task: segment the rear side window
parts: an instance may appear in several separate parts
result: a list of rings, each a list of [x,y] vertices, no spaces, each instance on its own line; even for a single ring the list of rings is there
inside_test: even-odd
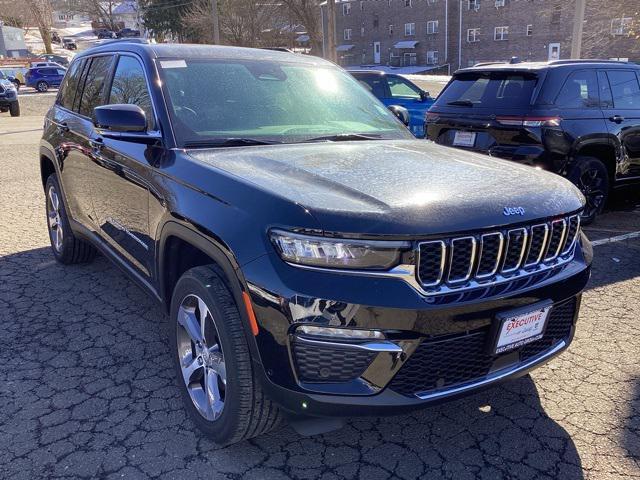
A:
[[[399,77],[388,77],[388,82],[392,97],[409,98],[413,98],[420,99],[420,92],[417,88],[407,81]]]
[[[149,129],[154,129],[154,119],[150,96],[147,85],[142,65],[137,59],[129,56],[120,56],[115,72],[108,101],[109,104],[132,104],[137,105],[145,111]]]
[[[84,84],[84,88],[78,110],[80,114],[88,117],[92,117],[94,108],[103,104],[106,82],[110,73],[113,60],[113,56],[102,56],[93,58],[89,67]]]
[[[82,69],[81,65],[84,64],[84,59],[73,63],[70,68],[68,74],[64,80],[60,90],[60,93],[58,101],[59,105],[70,110],[73,110],[74,99],[79,85],[80,76]]]
[[[529,105],[537,82],[537,76],[531,73],[509,72],[484,72],[480,73],[472,72],[457,75],[439,97],[436,103],[438,105],[454,105],[466,107],[505,108],[522,108]]]
[[[555,101],[555,105],[560,108],[595,108],[599,107],[598,83],[596,78],[596,74],[594,70],[580,70],[572,73],[568,76]]]
[[[634,71],[626,70],[612,70],[607,72],[613,97],[613,103],[615,108],[632,109],[640,109],[640,86]]]

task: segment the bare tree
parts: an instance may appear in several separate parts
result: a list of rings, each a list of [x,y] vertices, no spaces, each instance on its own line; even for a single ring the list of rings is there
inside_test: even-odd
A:
[[[87,15],[96,20],[107,27],[112,30],[119,30],[114,15],[114,9],[123,1],[119,0],[68,0],[70,1],[64,2],[65,10],[71,13],[78,13]]]
[[[321,55],[322,51],[322,27],[320,19],[320,1],[316,0],[281,0],[281,2],[289,11],[296,21],[305,27],[308,35],[312,53],[316,55]]]
[[[32,16],[34,23],[38,28],[44,44],[46,53],[50,54],[53,53],[51,43],[52,8],[49,0],[26,0],[26,5]]]

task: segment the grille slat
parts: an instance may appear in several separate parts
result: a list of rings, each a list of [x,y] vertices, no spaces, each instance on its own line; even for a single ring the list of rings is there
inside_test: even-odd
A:
[[[418,393],[422,394],[452,387],[465,383],[482,379],[489,374],[494,363],[501,355],[491,355],[487,349],[487,344],[492,340],[489,336],[490,328],[484,328],[475,331],[449,336],[424,340],[390,383],[389,388],[401,394],[409,396]],[[523,362],[553,348],[559,341],[568,339],[571,333],[577,302],[576,297],[555,305],[550,312],[543,338],[502,355],[511,355],[514,351],[519,353],[519,361]]]
[[[470,281],[481,281],[484,285],[497,276],[506,280],[516,275],[529,274],[539,270],[540,265],[550,266],[558,264],[560,257],[565,263],[573,253],[573,246],[578,236],[580,224],[578,214],[569,217],[507,230],[492,231],[471,235],[421,242],[418,249],[416,275],[417,279],[422,286],[428,289],[435,289],[445,284],[452,288],[461,288],[468,285]]]

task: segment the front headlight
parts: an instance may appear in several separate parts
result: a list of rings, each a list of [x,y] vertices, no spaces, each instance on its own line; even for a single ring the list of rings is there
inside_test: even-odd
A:
[[[402,251],[411,248],[410,242],[394,241],[359,240],[329,238],[305,235],[278,230],[273,230],[269,233],[271,239],[281,257],[287,262],[303,265],[328,268],[349,269],[387,270],[399,264]]]

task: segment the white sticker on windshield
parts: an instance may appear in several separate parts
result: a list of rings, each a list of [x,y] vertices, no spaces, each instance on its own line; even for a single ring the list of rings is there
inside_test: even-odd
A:
[[[165,69],[178,68],[185,68],[187,67],[186,62],[185,60],[162,60],[164,61],[160,61],[161,67]]]

